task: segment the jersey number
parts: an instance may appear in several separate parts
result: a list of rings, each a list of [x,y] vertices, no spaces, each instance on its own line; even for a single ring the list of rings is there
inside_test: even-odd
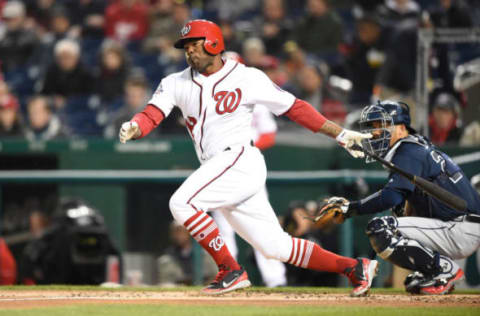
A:
[[[240,89],[236,87],[235,91],[227,92],[229,91],[221,91],[217,92],[214,96],[214,100],[217,101],[215,111],[216,109],[217,114],[221,115],[227,113],[233,113],[238,107],[241,101],[242,93]]]
[[[444,173],[448,175],[450,180],[454,183],[457,183],[463,176],[461,172],[456,172],[456,173],[452,175],[447,172],[446,167],[446,162],[443,156],[438,153],[434,151],[431,151],[430,154],[432,158],[436,163],[440,164],[441,169]]]

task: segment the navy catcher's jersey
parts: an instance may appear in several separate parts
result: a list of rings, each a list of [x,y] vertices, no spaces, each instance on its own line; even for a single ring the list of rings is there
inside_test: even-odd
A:
[[[399,141],[390,149],[385,158],[393,163],[400,168],[412,174],[420,176],[427,180],[431,181],[450,192],[464,199],[467,203],[467,208],[470,213],[480,214],[480,197],[458,165],[453,162],[449,156],[442,152],[420,135],[411,135]],[[397,173],[391,173],[389,177],[389,181],[385,188],[389,188],[395,191],[402,193],[410,204],[415,210],[419,216],[432,218],[436,218],[447,221],[464,214],[464,213],[451,208],[447,205],[428,195],[419,189],[412,183]]]

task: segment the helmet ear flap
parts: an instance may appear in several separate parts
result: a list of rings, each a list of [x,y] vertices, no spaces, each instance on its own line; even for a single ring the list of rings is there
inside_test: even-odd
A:
[[[213,40],[206,38],[205,37],[204,47],[205,51],[210,54],[212,55],[216,55],[217,53],[218,39]]]

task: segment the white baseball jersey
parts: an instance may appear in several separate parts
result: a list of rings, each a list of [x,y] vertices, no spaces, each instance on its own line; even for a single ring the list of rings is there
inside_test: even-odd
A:
[[[255,104],[262,104],[277,116],[286,112],[294,103],[295,97],[277,86],[260,70],[246,66],[230,59],[225,59],[223,67],[215,73],[206,77],[189,67],[181,72],[172,74],[164,78],[148,103],[158,107],[167,117],[175,105],[179,107],[185,119],[190,134],[194,142],[198,158],[203,163],[228,147],[237,145],[248,144],[254,136],[252,128],[252,114]]]
[[[252,128],[253,126],[254,136],[252,140],[257,141],[260,136],[264,134],[273,133],[277,131],[277,125],[270,111],[266,107],[261,104],[257,104],[254,109],[253,113]]]

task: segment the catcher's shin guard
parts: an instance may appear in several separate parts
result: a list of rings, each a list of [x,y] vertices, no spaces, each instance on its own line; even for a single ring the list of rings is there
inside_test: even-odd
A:
[[[380,257],[408,270],[419,271],[426,276],[432,276],[436,275],[442,271],[440,264],[440,254],[422,246],[418,241],[409,239],[402,236],[397,230],[398,223],[395,217],[388,216],[378,217],[373,219],[368,223],[366,231],[373,249]]]

